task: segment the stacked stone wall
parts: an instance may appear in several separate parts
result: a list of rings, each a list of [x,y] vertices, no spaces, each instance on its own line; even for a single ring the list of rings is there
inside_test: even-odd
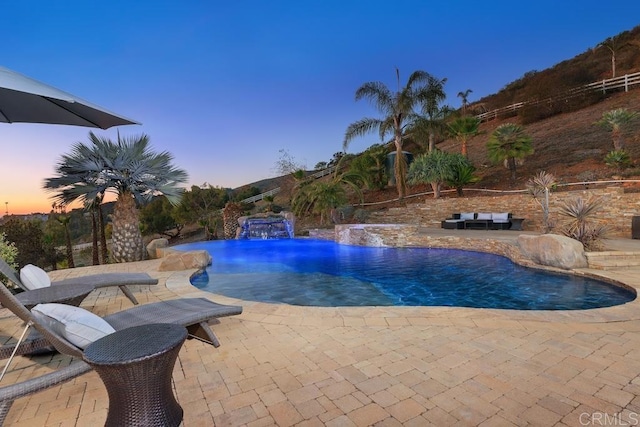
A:
[[[429,196],[416,203],[408,199],[406,207],[396,207],[374,212],[370,215],[366,222],[370,224],[411,224],[437,228],[441,228],[441,221],[451,217],[453,213],[468,212],[511,212],[513,217],[524,218],[523,230],[542,231],[542,208],[530,194],[514,194],[510,195],[487,196],[433,199]],[[564,218],[558,213],[564,201],[574,197],[602,197],[604,202],[601,209],[593,217],[609,227],[609,236],[630,238],[632,217],[640,215],[640,193],[625,193],[622,187],[574,191],[552,192],[550,196],[550,218],[557,224],[561,224]]]

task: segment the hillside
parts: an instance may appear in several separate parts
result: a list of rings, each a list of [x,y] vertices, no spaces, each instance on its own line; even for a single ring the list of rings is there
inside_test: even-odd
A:
[[[629,92],[608,93],[604,95],[596,93],[581,100],[568,102],[552,111],[537,111],[542,109],[530,109],[508,119],[499,119],[483,123],[480,134],[469,141],[468,146],[469,158],[477,169],[476,174],[482,179],[470,187],[496,189],[521,189],[525,187],[526,181],[538,172],[543,170],[554,174],[560,183],[608,179],[621,176],[627,179],[640,179],[640,118],[625,131],[626,149],[633,161],[633,166],[621,172],[608,167],[603,160],[606,154],[613,149],[610,132],[594,123],[600,119],[604,112],[621,107],[640,112],[640,87],[636,86]],[[522,78],[508,84],[500,91],[471,104],[469,108],[480,105],[486,110],[503,107],[518,102],[542,99],[565,90],[611,77],[611,52],[603,46],[585,52],[545,70],[528,72]],[[532,137],[535,151],[518,169],[516,183],[511,182],[509,171],[502,165],[492,164],[487,157],[486,144],[489,136],[498,125],[509,122],[523,124],[527,133]],[[616,76],[640,71],[640,26],[615,36],[608,42],[615,41],[616,51]],[[397,196],[394,186],[381,191],[365,191],[365,202],[394,200]],[[450,138],[438,142],[438,149],[457,153],[460,149],[458,143]],[[260,181],[260,188],[265,191],[286,183],[286,179],[281,178]],[[408,142],[405,148],[417,156],[425,148]],[[409,194],[431,191],[426,185],[420,185],[409,188]],[[276,198],[276,204],[287,206],[290,194],[283,193]],[[391,204],[384,204],[370,209],[386,208]],[[452,193],[447,193],[443,197],[458,197]],[[469,193],[464,197],[470,197],[479,193]]]

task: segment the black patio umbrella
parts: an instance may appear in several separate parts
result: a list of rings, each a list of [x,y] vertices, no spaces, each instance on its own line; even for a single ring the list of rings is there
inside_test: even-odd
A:
[[[11,123],[17,122],[72,125],[107,129],[113,126],[133,124],[141,124],[132,120],[119,115],[60,90],[3,67],[0,67],[0,122]]]

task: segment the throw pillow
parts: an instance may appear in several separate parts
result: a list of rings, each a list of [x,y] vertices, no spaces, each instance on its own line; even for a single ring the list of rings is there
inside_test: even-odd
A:
[[[22,283],[27,290],[32,290],[40,288],[47,287],[51,285],[51,281],[48,275],[45,271],[40,268],[36,266],[31,264],[26,264],[20,271],[20,279]]]
[[[472,212],[470,213],[461,213],[460,215],[460,219],[463,220],[473,220],[474,218],[474,213]]]
[[[115,331],[113,327],[100,317],[82,308],[63,304],[51,303],[39,304],[32,308],[32,314],[39,320],[45,323],[51,330],[67,339],[71,343],[82,349],[86,348],[91,343]]]
[[[492,218],[492,214],[490,213],[478,213],[477,219],[480,220],[491,220]]]

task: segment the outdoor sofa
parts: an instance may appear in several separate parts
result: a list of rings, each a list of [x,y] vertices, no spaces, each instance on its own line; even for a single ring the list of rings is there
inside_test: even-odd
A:
[[[441,222],[441,227],[444,229],[472,229],[495,230],[507,230],[511,228],[512,222],[512,214],[507,212],[491,213],[479,213],[468,212],[464,213],[454,213],[451,218],[447,218]]]

